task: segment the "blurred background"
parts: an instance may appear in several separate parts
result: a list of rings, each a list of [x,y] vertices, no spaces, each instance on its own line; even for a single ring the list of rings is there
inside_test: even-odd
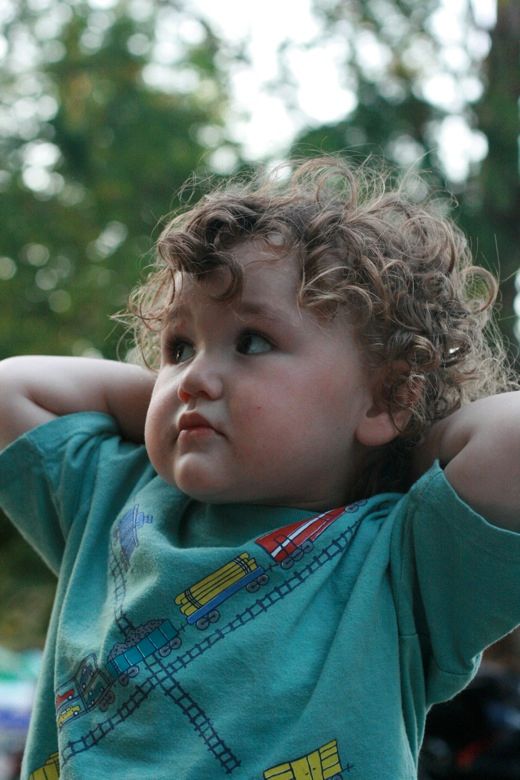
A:
[[[369,154],[385,157],[393,166],[424,172],[433,186],[456,196],[455,218],[470,237],[477,261],[491,268],[501,280],[500,325],[517,366],[519,237],[519,79],[520,5],[517,0],[304,0],[295,3],[266,0],[256,4],[232,0],[66,0],[1,0],[0,11],[0,359],[25,352],[115,356],[128,349],[109,316],[124,306],[129,291],[151,260],[151,247],[160,219],[179,204],[179,188],[191,175],[226,177],[260,162],[270,165],[292,154],[345,151],[362,158]],[[37,666],[34,651],[43,645],[54,588],[53,577],[0,515],[0,698],[12,680],[32,680]],[[517,763],[516,774],[470,774],[495,728],[483,715],[482,732],[471,755],[466,750],[463,776],[450,767],[466,744],[454,748],[438,727],[428,747],[428,777],[520,777]],[[517,634],[488,652],[486,669],[513,674],[512,714],[517,713],[520,654]],[[197,197],[197,181],[181,197]],[[450,712],[442,710],[441,724],[449,723]]]

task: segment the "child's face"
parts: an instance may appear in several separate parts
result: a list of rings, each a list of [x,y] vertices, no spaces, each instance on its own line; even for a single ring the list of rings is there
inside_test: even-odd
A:
[[[146,421],[145,440],[150,458],[159,475],[191,496],[210,503],[241,502],[322,509],[343,504],[359,451],[358,430],[370,413],[372,401],[368,380],[352,332],[342,315],[331,322],[321,322],[311,311],[297,305],[298,272],[295,258],[276,255],[264,242],[250,241],[237,247],[233,253],[245,270],[242,296],[221,303],[213,298],[226,287],[228,278],[222,270],[214,271],[201,282],[183,274],[176,295],[172,315],[162,334],[162,360]]]

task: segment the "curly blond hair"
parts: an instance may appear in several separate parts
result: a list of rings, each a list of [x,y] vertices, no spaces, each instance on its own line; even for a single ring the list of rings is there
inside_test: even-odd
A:
[[[155,368],[158,358],[158,332],[175,297],[175,270],[200,277],[221,266],[228,268],[230,281],[225,298],[241,294],[242,270],[230,251],[244,240],[260,238],[283,247],[299,259],[301,280],[298,296],[300,304],[315,311],[317,316],[332,318],[339,309],[349,313],[368,367],[379,375],[378,399],[393,413],[405,407],[411,411],[409,422],[394,442],[373,455],[359,489],[366,493],[403,486],[410,448],[418,442],[428,427],[470,400],[510,388],[504,350],[490,316],[497,293],[497,282],[490,272],[474,264],[466,238],[430,196],[416,197],[425,184],[411,189],[409,177],[397,183],[381,167],[366,163],[355,167],[334,156],[290,163],[285,168],[257,174],[246,180],[235,180],[209,192],[194,206],[168,221],[158,240],[156,264],[146,281],[131,296],[130,311],[136,326],[136,340],[148,365]]]

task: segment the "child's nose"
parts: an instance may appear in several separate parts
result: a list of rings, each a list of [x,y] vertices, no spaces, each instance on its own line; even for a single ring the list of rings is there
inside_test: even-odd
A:
[[[206,358],[198,355],[186,368],[179,383],[178,390],[178,396],[181,401],[185,403],[192,398],[202,397],[211,400],[216,400],[221,396],[223,384],[221,372],[213,362]]]

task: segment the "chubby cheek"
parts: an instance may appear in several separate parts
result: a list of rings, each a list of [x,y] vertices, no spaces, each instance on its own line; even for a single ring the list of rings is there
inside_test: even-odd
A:
[[[157,457],[160,450],[159,443],[157,440],[157,431],[158,431],[154,414],[152,409],[149,408],[145,422],[144,437],[145,446],[151,463],[158,472],[159,470],[159,465],[157,461]]]
[[[310,447],[323,448],[327,451],[338,438],[347,450],[353,438],[354,418],[345,391],[345,383],[332,381],[328,379],[307,375],[295,384],[294,377],[289,377],[286,382],[281,381],[271,384],[265,394],[257,387],[252,387],[249,395],[241,394],[241,399],[248,398],[247,405],[239,401],[233,419],[240,420],[243,430],[249,433],[242,442],[248,453],[275,463],[284,458],[304,459]]]
[[[241,394],[239,399],[235,400],[230,416],[242,434],[240,438],[242,453],[245,458],[253,457],[272,465],[277,459],[277,455],[288,448],[292,449],[305,439],[305,421],[308,414],[305,399],[292,399],[283,385],[277,386],[275,392],[271,384],[268,393],[263,393],[259,387],[252,387],[250,392]]]
[[[153,393],[145,421],[144,438],[146,448],[150,461],[158,473],[165,478],[165,468],[166,454],[168,449],[167,444],[167,435],[170,427],[167,423],[169,412],[165,399],[161,397],[161,393]]]

